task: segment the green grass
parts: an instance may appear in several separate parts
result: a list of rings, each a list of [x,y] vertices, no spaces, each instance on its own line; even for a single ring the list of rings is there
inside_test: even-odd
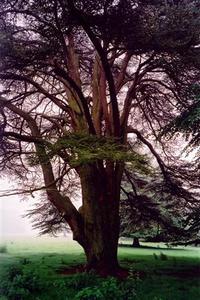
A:
[[[6,245],[0,245],[0,253],[7,253],[7,249]]]
[[[200,248],[180,248],[170,249],[163,246],[165,245],[148,245],[153,248],[140,248],[134,249],[130,247],[119,247],[119,258],[122,266],[130,269],[130,278],[125,282],[120,283],[115,281],[102,279],[90,274],[64,275],[56,272],[64,267],[69,267],[84,263],[85,259],[84,253],[77,243],[62,238],[56,239],[44,238],[21,239],[10,241],[4,241],[7,251],[4,253],[0,253],[0,289],[1,291],[0,300],[21,300],[25,299],[30,300],[46,300],[57,299],[61,300],[86,299],[110,299],[129,299],[121,291],[133,288],[135,294],[131,295],[129,291],[130,299],[137,300],[196,300],[200,299]]]

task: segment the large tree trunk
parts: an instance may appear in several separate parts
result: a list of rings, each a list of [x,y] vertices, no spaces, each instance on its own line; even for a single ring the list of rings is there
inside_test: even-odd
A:
[[[83,218],[85,243],[84,248],[87,259],[87,270],[93,270],[102,275],[115,275],[119,270],[117,255],[119,230],[119,210],[120,188],[121,176],[114,169],[114,164],[112,163],[108,164],[107,168],[104,168],[102,162],[99,162],[99,166],[92,164],[82,167],[79,171],[79,173],[81,180],[83,203],[82,207],[79,210]]]

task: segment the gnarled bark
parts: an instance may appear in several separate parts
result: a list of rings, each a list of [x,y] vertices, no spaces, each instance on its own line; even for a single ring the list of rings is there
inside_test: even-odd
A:
[[[115,174],[111,174],[114,170],[114,165],[107,169],[103,168],[99,169],[96,165],[92,164],[80,168],[79,172],[81,180],[82,190],[83,205],[79,210],[83,218],[84,230],[84,234],[86,241],[84,249],[87,259],[87,270],[94,270],[103,275],[113,275],[117,273],[119,267],[117,257],[117,253],[119,230],[119,215],[118,208],[119,210],[120,184],[120,180],[117,181]]]

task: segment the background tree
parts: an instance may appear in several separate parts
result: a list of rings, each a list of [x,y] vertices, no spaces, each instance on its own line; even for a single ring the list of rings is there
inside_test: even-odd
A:
[[[152,178],[150,175],[144,177],[144,174],[132,173],[129,167],[129,170],[126,169],[122,182],[122,194],[120,204],[120,236],[125,237],[132,237],[133,241],[132,245],[135,247],[139,247],[139,238],[148,241],[152,241],[172,243],[183,243],[190,240],[191,242],[197,240],[199,231],[199,226],[194,226],[195,218],[191,218],[196,214],[197,207],[191,205],[190,209],[184,206],[185,200],[179,195],[178,197],[173,195],[173,192],[166,187],[159,173]],[[190,218],[190,225],[188,221]]]
[[[182,195],[187,206],[196,201],[195,194],[186,191],[183,187],[183,180],[187,181],[187,191],[191,184],[199,180],[193,169],[185,168],[177,164],[173,165],[176,158],[171,154],[166,144],[159,140],[159,131],[177,115],[181,107],[189,107],[191,100],[190,85],[199,80],[198,58],[199,32],[199,8],[198,1],[163,1],[103,0],[96,2],[89,0],[77,0],[71,1],[55,0],[51,1],[3,0],[0,7],[1,54],[0,77],[2,86],[0,99],[1,129],[0,133],[1,141],[1,170],[10,175],[15,175],[24,188],[18,193],[32,193],[37,190],[45,189],[48,200],[56,211],[56,215],[67,222],[73,233],[73,237],[84,249],[87,259],[87,269],[93,269],[101,273],[116,273],[118,269],[117,250],[119,231],[119,211],[120,187],[125,161],[131,161],[136,170],[146,164],[146,158],[139,152],[130,139],[131,134],[149,149],[160,169],[166,185],[176,195]],[[78,176],[82,194],[82,205],[78,211],[70,197],[70,180]]]

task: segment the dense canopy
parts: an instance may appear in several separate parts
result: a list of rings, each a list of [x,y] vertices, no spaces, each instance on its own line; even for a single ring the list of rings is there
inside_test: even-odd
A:
[[[131,164],[134,172],[145,174],[151,173],[151,179],[158,175],[161,179],[160,188],[177,199],[190,212],[199,209],[198,195],[197,191],[199,184],[198,169],[195,164],[179,160],[178,156],[185,145],[181,135],[175,142],[168,139],[167,132],[174,134],[173,125],[178,117],[188,113],[198,105],[196,88],[199,84],[199,72],[200,14],[199,1],[147,1],[121,0],[117,1],[105,0],[97,1],[31,0],[2,0],[0,6],[0,78],[1,82],[0,103],[0,165],[2,173],[16,176],[20,184],[19,193],[33,193],[37,190],[46,190],[47,197],[36,210],[39,214],[39,225],[48,227],[56,224],[56,220],[61,220],[69,224],[75,238],[83,247],[87,256],[88,268],[115,270],[117,265],[117,244],[119,233],[119,206],[121,181],[127,161]],[[82,197],[82,206],[78,211],[73,202],[75,189],[81,189]],[[199,123],[199,114],[195,115],[195,124]]]

